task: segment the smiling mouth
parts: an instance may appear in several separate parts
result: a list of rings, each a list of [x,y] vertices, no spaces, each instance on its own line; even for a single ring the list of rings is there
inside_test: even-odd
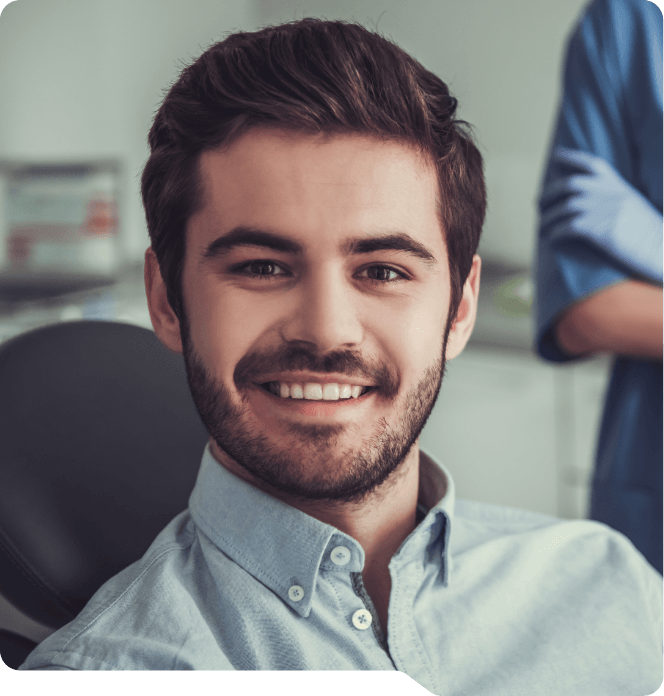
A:
[[[357,397],[353,397],[334,399],[309,399],[304,396],[300,397],[286,396],[287,397],[280,396],[271,389],[272,382],[264,382],[263,384],[259,384],[258,386],[272,396],[283,401],[311,401],[315,403],[320,403],[331,404],[348,401],[352,402],[361,397],[373,391],[376,391],[376,387],[363,387],[361,392]]]
[[[329,383],[321,384],[315,383],[279,382],[271,381],[260,385],[264,390],[282,399],[296,399],[315,401],[339,401],[359,398],[361,396],[377,388],[370,386],[364,386],[341,383]]]

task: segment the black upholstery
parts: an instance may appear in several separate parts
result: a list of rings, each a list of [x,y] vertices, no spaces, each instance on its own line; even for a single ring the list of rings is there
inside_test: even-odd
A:
[[[28,332],[0,345],[0,593],[25,614],[55,629],[73,619],[103,582],[140,557],[161,529],[177,514],[186,508],[208,436],[195,410],[187,385],[182,357],[167,350],[148,329],[112,322],[81,321],[57,324]]]
[[[12,669],[18,669],[32,651],[38,644],[24,636],[0,628],[0,657],[6,666]]]

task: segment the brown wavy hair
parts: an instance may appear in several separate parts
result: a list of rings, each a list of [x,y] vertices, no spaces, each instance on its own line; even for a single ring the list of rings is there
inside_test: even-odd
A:
[[[473,141],[469,124],[455,118],[457,103],[444,82],[389,40],[355,23],[306,19],[247,33],[235,33],[206,50],[195,62],[184,69],[158,109],[148,139],[151,152],[142,174],[142,195],[150,238],[167,290],[168,301],[179,319],[186,322],[182,297],[182,277],[187,222],[203,200],[198,165],[201,153],[226,146],[253,127],[268,126],[315,134],[357,134],[403,142],[416,147],[436,166],[439,188],[439,216],[447,248],[451,281],[451,298],[445,340],[455,318],[479,239],[487,206],[481,155]]]

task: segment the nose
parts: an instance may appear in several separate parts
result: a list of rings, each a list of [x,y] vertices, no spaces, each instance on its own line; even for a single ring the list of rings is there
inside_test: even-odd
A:
[[[352,287],[340,271],[330,268],[323,272],[313,274],[302,282],[298,290],[298,297],[294,307],[282,329],[282,336],[285,341],[291,343],[306,343],[313,350],[319,353],[325,353],[360,345],[363,335],[362,323],[358,315],[358,299]]]

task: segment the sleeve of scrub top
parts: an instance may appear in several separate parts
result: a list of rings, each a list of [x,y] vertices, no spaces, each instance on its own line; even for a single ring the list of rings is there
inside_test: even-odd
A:
[[[635,60],[622,60],[643,29],[626,1],[623,6],[610,0],[597,0],[590,6],[569,42],[564,75],[564,90],[556,132],[539,200],[540,218],[537,265],[536,346],[541,357],[555,361],[572,359],[557,346],[553,332],[558,317],[571,304],[608,286],[631,277],[662,284],[662,214],[635,185],[637,164],[642,154],[631,133],[634,127],[624,102],[639,85],[643,66],[635,53]],[[644,87],[639,94],[648,95],[648,88]]]

